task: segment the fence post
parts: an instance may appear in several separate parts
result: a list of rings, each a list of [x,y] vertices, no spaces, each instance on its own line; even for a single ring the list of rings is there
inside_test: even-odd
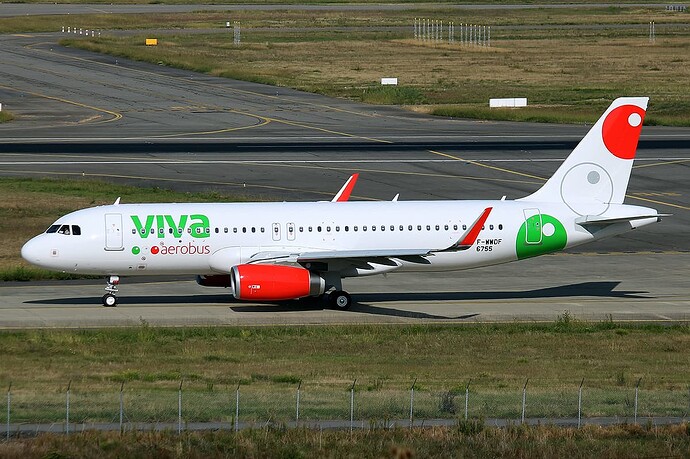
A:
[[[70,410],[70,399],[71,383],[71,379],[68,384],[66,395],[66,434],[70,434],[69,429],[70,422],[69,418]]]
[[[296,400],[296,426],[299,422],[300,404],[300,395],[301,383],[301,379],[298,385]]]
[[[11,403],[11,385],[12,383],[10,382],[7,393],[7,412],[6,433],[7,441],[11,440],[10,439],[10,425]]]
[[[181,433],[182,427],[182,390],[183,380],[181,380],[180,383],[178,393],[178,435],[182,434]]]
[[[582,397],[582,391],[584,382],[584,378],[583,378],[579,387],[578,396],[578,428],[580,428],[581,424],[581,417]]]
[[[410,398],[410,428],[414,427],[413,426],[413,422],[414,404],[414,389],[416,384],[417,378],[415,378],[410,390],[411,391]]]
[[[119,423],[120,433],[124,432],[123,431],[123,419],[124,415],[123,413],[124,409],[123,396],[123,392],[124,382],[122,382],[119,397]]]
[[[354,418],[354,390],[356,382],[356,378],[351,386],[350,393],[350,432],[351,434],[353,430]]]
[[[240,393],[239,391],[240,385],[239,381],[236,390],[236,401],[235,420],[235,424],[234,428],[235,432],[238,432],[239,428],[239,409]]]
[[[471,380],[468,380],[467,385],[466,383],[465,398],[465,413],[464,413],[466,422],[468,419],[468,411],[469,391],[469,387]]]
[[[642,378],[639,378],[635,388],[635,392],[634,411],[634,423],[637,424],[638,401],[638,397],[639,387]]]
[[[525,416],[526,398],[526,389],[529,379],[530,378],[528,378],[525,383],[524,388],[523,386],[522,405],[522,410],[521,421],[524,425],[525,420]]]

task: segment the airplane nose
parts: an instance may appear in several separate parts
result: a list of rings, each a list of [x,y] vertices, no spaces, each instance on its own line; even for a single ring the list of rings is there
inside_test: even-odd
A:
[[[44,245],[35,237],[30,240],[23,245],[21,250],[21,254],[22,258],[28,262],[36,265],[40,265],[42,259],[45,259],[46,254],[42,252],[44,252]]]

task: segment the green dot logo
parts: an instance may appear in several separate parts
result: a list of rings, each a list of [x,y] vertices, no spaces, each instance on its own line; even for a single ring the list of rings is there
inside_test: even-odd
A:
[[[131,252],[132,250],[132,254],[137,255],[139,254],[141,250],[140,249],[138,246],[133,246]]]
[[[516,250],[518,259],[524,259],[560,250],[566,246],[567,242],[567,232],[561,222],[549,215],[545,214],[535,214],[527,219],[518,232],[516,243]]]

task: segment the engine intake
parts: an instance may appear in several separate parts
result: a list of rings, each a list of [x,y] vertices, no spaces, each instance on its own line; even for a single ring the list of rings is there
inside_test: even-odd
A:
[[[236,299],[262,301],[273,301],[295,299],[310,296],[317,296],[323,294],[325,290],[325,280],[320,276],[304,268],[279,265],[266,265],[244,264],[231,267],[230,275],[233,291],[233,295]]]

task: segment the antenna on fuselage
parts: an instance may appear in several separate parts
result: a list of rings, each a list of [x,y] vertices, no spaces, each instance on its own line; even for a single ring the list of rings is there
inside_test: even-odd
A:
[[[113,205],[119,205],[120,203],[120,201],[121,197],[118,197],[115,201]]]

